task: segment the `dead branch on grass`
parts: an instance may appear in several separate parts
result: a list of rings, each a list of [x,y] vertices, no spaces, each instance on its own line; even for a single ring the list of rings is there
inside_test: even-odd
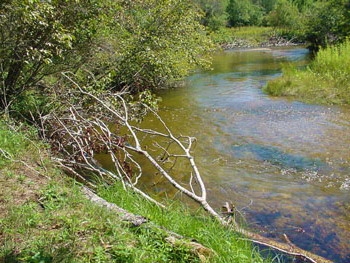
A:
[[[310,262],[320,262],[325,263],[330,261],[294,246],[269,239],[241,228],[234,219],[223,216],[216,212],[207,201],[207,191],[201,175],[192,154],[195,138],[188,136],[175,136],[163,119],[149,107],[143,105],[156,119],[159,123],[159,130],[154,130],[138,127],[132,124],[132,117],[130,113],[130,105],[125,100],[121,93],[96,94],[81,87],[71,78],[66,73],[65,77],[76,87],[74,96],[84,98],[89,101],[91,107],[99,110],[84,110],[83,106],[67,104],[67,110],[63,116],[52,115],[51,119],[47,120],[50,124],[50,133],[46,136],[51,140],[52,148],[62,157],[56,159],[62,167],[69,171],[73,171],[76,176],[84,180],[91,174],[96,174],[106,182],[121,181],[124,187],[133,189],[144,197],[160,206],[165,207],[139,188],[139,183],[143,173],[140,156],[151,164],[160,175],[179,191],[198,203],[201,207],[222,224],[234,231],[241,233],[254,243],[261,244],[284,253],[305,259]],[[97,154],[103,154],[109,157],[114,166],[112,170],[107,170],[100,165],[96,159]],[[189,168],[185,173],[186,182],[177,178],[175,166],[180,162],[186,162]],[[142,142],[147,139],[153,142],[153,149],[147,148]]]

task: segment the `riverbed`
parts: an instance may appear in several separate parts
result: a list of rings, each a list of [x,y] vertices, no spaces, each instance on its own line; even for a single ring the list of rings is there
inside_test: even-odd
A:
[[[311,105],[283,98],[273,98],[263,93],[262,88],[267,81],[280,75],[283,64],[290,63],[303,67],[308,63],[308,52],[306,48],[290,48],[229,50],[215,55],[212,70],[196,72],[188,78],[185,87],[167,90],[159,93],[163,101],[160,106],[160,115],[168,122],[172,129],[180,133],[197,137],[196,159],[209,192],[209,201],[218,209],[227,201],[234,203],[245,217],[250,228],[266,236],[278,239],[285,233],[292,242],[305,249],[340,263],[350,262],[350,167],[350,109],[346,107]],[[157,192],[169,192],[165,185],[158,184],[154,187]]]

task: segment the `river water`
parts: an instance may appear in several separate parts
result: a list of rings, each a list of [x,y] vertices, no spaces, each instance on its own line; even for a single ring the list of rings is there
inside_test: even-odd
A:
[[[350,262],[350,108],[312,105],[281,98],[273,98],[263,93],[261,89],[267,81],[280,75],[282,63],[294,63],[302,67],[308,62],[308,51],[303,48],[232,50],[219,53],[214,56],[213,70],[198,72],[189,77],[185,87],[163,91],[159,94],[163,100],[160,106],[160,115],[168,122],[172,129],[179,133],[194,136],[198,139],[195,151],[195,158],[208,189],[209,201],[218,210],[226,201],[233,202],[245,217],[250,228],[266,236],[281,240],[281,235],[286,234],[293,243],[305,249],[340,263]],[[158,184],[154,187],[157,192],[169,192],[165,184]],[[147,120],[149,125],[153,120]]]

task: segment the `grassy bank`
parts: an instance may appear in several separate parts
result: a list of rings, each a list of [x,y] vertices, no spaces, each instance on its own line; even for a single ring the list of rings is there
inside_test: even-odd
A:
[[[263,260],[256,249],[248,242],[243,238],[214,221],[210,218],[201,210],[193,212],[187,207],[178,203],[170,203],[169,209],[164,210],[151,203],[145,201],[131,193],[123,193],[120,186],[114,185],[113,187],[101,189],[100,195],[112,202],[124,207],[129,211],[144,215],[153,222],[181,235],[193,238],[200,243],[213,250],[215,256],[211,258],[210,262],[224,263],[241,262],[271,262],[271,260]]]
[[[165,241],[166,233],[150,224],[145,224],[139,227],[132,227],[119,219],[117,215],[93,204],[83,196],[78,183],[70,179],[52,164],[47,151],[47,147],[35,139],[35,131],[22,127],[20,132],[9,128],[5,123],[0,121],[0,200],[0,262],[204,262],[185,243],[175,246]],[[195,214],[191,213],[185,208],[174,204],[169,211],[164,211],[143,200],[135,194],[127,193],[117,186],[102,188],[99,192],[106,198],[131,211],[151,219],[154,223],[190,238],[194,238],[214,252],[206,258],[206,262],[260,262],[264,261],[250,243],[229,232],[199,212]]]
[[[264,89],[264,91],[273,96],[286,96],[304,102],[322,104],[338,104],[336,105],[350,104],[350,42],[349,40],[338,46],[334,46],[323,49],[318,52],[315,58],[307,68],[303,70],[288,65],[283,68],[283,76],[277,79],[270,81]]]

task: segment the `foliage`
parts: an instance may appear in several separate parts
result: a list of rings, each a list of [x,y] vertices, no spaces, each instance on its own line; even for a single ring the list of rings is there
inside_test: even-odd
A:
[[[288,28],[295,29],[302,25],[301,24],[298,8],[296,5],[291,2],[287,0],[277,0],[275,5],[273,9],[269,14],[267,18],[269,25],[277,27]]]
[[[298,8],[300,12],[304,11],[308,9],[312,6],[315,1],[316,0],[292,0],[292,4],[296,5]]]
[[[45,158],[47,154],[46,149],[40,142],[27,139],[33,135],[27,131],[14,131],[8,128],[4,122],[0,122],[0,195],[1,199],[0,212],[1,235],[0,244],[0,262],[143,262],[199,262],[198,257],[184,245],[174,246],[165,241],[166,233],[150,226],[134,228],[123,222],[114,214],[93,204],[85,197],[81,193],[80,185],[62,174],[49,159]]]
[[[118,40],[115,47],[117,54],[115,62],[114,77],[114,86],[120,89],[127,89],[133,91],[138,91],[163,87],[173,81],[179,80],[188,74],[191,69],[195,66],[208,66],[208,57],[205,56],[212,48],[210,41],[206,36],[204,28],[199,24],[201,17],[194,7],[192,1],[186,0],[140,0],[136,1],[125,1],[122,6],[124,12],[118,15],[116,23],[118,29],[115,36]]]
[[[156,206],[152,203],[146,201],[139,196],[129,192],[122,192],[122,185],[116,184],[106,188],[102,188],[98,191],[103,197],[112,202],[118,204],[122,204],[128,211],[145,216],[157,224],[161,225],[170,230],[185,236],[191,237],[205,246],[214,250],[214,256],[208,262],[228,263],[235,262],[272,262],[268,259],[264,260],[260,256],[257,250],[252,249],[251,244],[245,240],[240,238],[237,234],[231,231],[227,231],[227,229],[211,218],[209,218],[200,211],[194,211],[176,202],[169,200],[169,209],[165,210]]]
[[[1,13],[0,18],[0,28],[2,33],[0,35],[0,84],[1,108],[5,108],[9,106],[12,100],[15,100],[20,93],[34,86],[46,76],[61,70],[76,70],[86,59],[90,55],[91,48],[85,48],[92,44],[92,39],[96,33],[95,20],[98,15],[98,1],[89,0],[83,1],[64,1],[58,0],[50,1],[28,0],[24,1],[20,0],[2,2],[0,6]]]
[[[255,26],[271,26],[275,27],[283,38],[287,39],[310,44],[310,48],[317,50],[319,46],[323,47],[344,41],[346,37],[350,35],[350,0],[323,0],[319,1],[315,0],[245,0],[241,1],[235,0],[224,0],[220,1],[208,0],[195,0],[200,3],[201,10],[206,14],[203,24],[210,28],[209,21],[212,13],[214,18],[215,11],[207,6],[226,6],[226,24],[230,27]],[[214,38],[216,42],[223,42],[216,39],[220,36],[222,40],[227,39],[230,43],[232,36],[222,34],[227,32],[222,28],[215,28]]]
[[[262,42],[268,39],[268,37],[272,36],[272,35],[276,34],[276,30],[274,28],[270,27],[265,27],[249,26],[251,27],[232,28],[231,30],[235,37],[244,39],[248,39],[253,38],[258,39]]]
[[[229,0],[229,3],[227,7],[228,19],[230,26],[240,26],[259,25],[261,24],[263,16],[263,11],[261,6],[255,4],[249,0],[245,0],[241,1],[237,0]]]
[[[10,152],[18,146],[24,154],[16,155],[17,160],[25,161],[25,166],[19,161],[15,166],[11,165],[0,166],[0,189],[4,197],[0,207],[1,238],[0,243],[0,262],[11,262],[146,262],[200,262],[198,257],[185,244],[174,246],[166,241],[167,233],[155,227],[152,223],[137,227],[133,227],[119,219],[115,214],[93,204],[81,194],[80,185],[73,180],[69,180],[59,171],[53,165],[50,160],[40,160],[46,152],[45,148],[40,144],[36,151],[41,152],[41,156],[33,154],[32,143],[22,143],[23,138],[30,136],[26,133],[10,131],[4,123],[0,123],[0,148]],[[182,206],[174,203],[167,212],[155,206],[134,193],[126,192],[121,185],[117,184],[107,188],[101,188],[100,192],[117,202],[123,208],[130,209],[137,214],[141,214],[159,225],[182,233],[188,237],[193,237],[205,244],[216,252],[207,262],[265,262],[260,257],[257,251],[253,251],[250,243],[224,228],[213,220],[198,212],[194,213]],[[13,144],[6,141],[19,141],[20,143]]]
[[[91,204],[89,200],[83,197],[78,186],[71,182],[65,182],[55,179],[36,192],[39,201],[28,201],[21,205],[14,206],[5,218],[1,218],[3,242],[0,251],[0,259],[6,262],[143,262],[199,262],[199,258],[184,246],[173,246],[165,241],[166,234],[161,231],[151,228],[132,228],[120,221],[118,217],[104,209]],[[27,184],[29,179],[22,183]]]
[[[260,3],[264,10],[266,14],[267,14],[274,9],[275,5],[277,1],[278,0],[259,0],[261,1],[256,1]]]
[[[275,27],[283,38],[287,39],[310,44],[310,48],[317,50],[318,47],[323,47],[344,41],[346,37],[350,35],[350,0],[324,0],[320,1],[312,0],[247,0],[241,1],[233,0],[229,0],[226,7],[227,17],[227,25],[231,27],[254,26],[270,26]],[[228,32],[220,28],[220,30],[216,30],[219,34],[214,34],[215,37],[221,34],[222,39],[226,39],[231,40],[230,36],[223,36],[222,32]],[[205,6],[201,8],[205,11]],[[201,0],[206,3],[208,1]]]
[[[207,27],[211,31],[216,31],[223,27],[225,27],[227,23],[227,15],[225,11],[227,4],[227,0],[194,0],[199,6],[203,12],[204,14],[203,18],[201,20],[201,24],[202,24]]]
[[[326,104],[350,104],[350,63],[349,59],[350,55],[350,41],[348,40],[342,44],[322,49],[318,52],[314,60],[306,70],[301,70],[289,65],[283,69],[283,76],[280,78],[269,82],[265,90],[268,93],[275,96],[288,96],[302,101]]]
[[[267,25],[275,27],[281,34],[281,36],[287,39],[293,39],[300,42],[304,41],[305,27],[306,19],[304,15],[300,12],[296,3],[286,0],[277,0],[272,11],[267,14],[265,18],[265,21]]]
[[[320,47],[324,47],[328,45],[336,44],[336,43],[344,41],[346,37],[350,35],[350,1],[346,0],[332,0],[330,1],[316,1],[310,8],[307,12],[307,18],[308,16],[306,31],[306,39],[310,44],[311,48],[316,50]]]
[[[69,92],[66,87],[63,91],[59,90],[62,86],[56,85],[62,73],[69,72],[76,73],[77,81],[83,86],[93,86],[100,91],[111,89],[135,92],[163,87],[185,76],[196,66],[209,66],[208,53],[213,47],[205,32],[204,27],[200,25],[201,15],[190,0],[161,0],[115,1],[103,0],[66,1],[58,0],[50,1],[30,0],[22,1],[16,0],[1,2],[0,26],[2,34],[0,36],[0,85],[1,109],[11,112],[17,112],[16,116],[32,119],[41,117],[57,107],[62,101],[56,101],[56,93]],[[29,107],[24,106],[29,102]]]
[[[0,119],[0,167],[2,166],[9,161],[9,159],[13,158],[13,157],[18,155],[22,150],[22,148],[26,147],[28,143],[24,137],[16,132],[9,130],[4,121]]]
[[[211,33],[211,37],[215,43],[221,44],[224,48],[239,47],[259,47],[271,44],[273,42],[270,40],[275,40],[277,41],[283,37],[285,37],[285,32],[284,30],[272,27],[252,26],[245,27],[222,28],[219,30]]]

